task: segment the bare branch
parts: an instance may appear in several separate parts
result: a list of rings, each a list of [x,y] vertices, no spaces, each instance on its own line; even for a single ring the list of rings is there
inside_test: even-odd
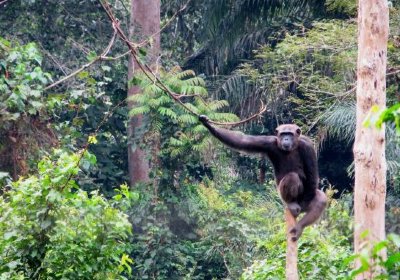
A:
[[[107,58],[106,56],[110,50],[114,43],[116,37],[116,33],[115,31],[108,45],[101,55],[97,56],[95,59],[88,63],[84,65],[80,68],[72,73],[68,75],[54,83],[46,87],[44,90],[48,90],[71,78],[75,76],[81,72],[88,68],[95,63],[100,60],[106,60]]]
[[[0,2],[0,6],[4,4],[10,0],[4,0]]]
[[[130,54],[131,52],[130,50],[118,56],[114,57],[103,57],[103,60],[111,60],[109,61],[113,60],[117,60]]]
[[[398,71],[391,72],[386,74],[387,76],[394,75],[400,73],[400,70],[396,70]]]
[[[316,93],[320,93],[328,95],[335,97],[340,97],[345,96],[355,91],[356,90],[356,86],[355,86],[349,90],[343,93],[335,93],[324,91],[313,89],[312,89],[301,84],[295,80],[291,80],[300,87],[308,91]]]
[[[140,61],[137,50],[137,46],[129,40],[120,27],[119,22],[114,15],[112,10],[107,0],[99,0],[99,2],[112,23],[114,29],[119,36],[121,40],[125,42],[129,48],[131,52],[133,58],[136,62],[139,67],[142,71],[144,75],[158,87],[172,97],[172,98],[189,112],[196,116],[200,115],[192,110],[184,103],[178,98],[177,98],[154,72],[149,65]],[[262,105],[260,111],[256,114],[244,120],[237,122],[226,123],[211,121],[210,122],[214,124],[221,125],[225,125],[232,126],[241,124],[249,121],[259,116],[266,110],[266,106],[261,102]]]
[[[100,56],[97,57],[92,61],[87,64],[83,65],[82,67],[70,74],[66,76],[54,83],[46,87],[44,90],[48,90],[71,78],[75,76],[81,72],[88,68],[100,59]]]

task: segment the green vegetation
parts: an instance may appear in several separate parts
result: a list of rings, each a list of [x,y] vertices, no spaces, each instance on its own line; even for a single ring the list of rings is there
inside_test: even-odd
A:
[[[277,193],[271,167],[263,158],[241,154],[223,147],[195,117],[139,70],[129,82],[127,76],[127,56],[118,57],[126,51],[123,42],[117,38],[107,55],[56,86],[50,85],[93,61],[106,47],[115,32],[97,1],[72,1],[14,0],[0,5],[0,167],[0,279],[64,280],[69,279],[229,279],[256,280],[285,279],[286,234],[283,205]],[[393,0],[390,10],[391,31],[388,46],[387,108],[375,108],[364,124],[380,128],[386,123],[386,157],[388,165],[386,215],[386,230],[388,239],[377,244],[366,244],[365,253],[353,255],[353,180],[352,148],[354,141],[356,109],[355,99],[357,47],[356,1],[334,0],[319,1],[211,0],[190,1],[169,24],[168,19],[187,2],[182,0],[162,0],[162,23],[167,23],[161,34],[161,53],[154,71],[167,88],[192,111],[220,122],[236,122],[257,112],[261,99],[268,109],[262,116],[235,129],[250,134],[272,134],[277,124],[293,122],[302,127],[303,133],[315,141],[319,154],[321,188],[329,197],[329,205],[319,223],[306,229],[299,242],[299,279],[350,279],[369,267],[369,259],[379,259],[377,269],[383,269],[379,279],[398,279],[400,272],[400,182],[400,115],[399,107],[400,77],[400,6]],[[151,166],[150,180],[129,186],[127,148],[146,150]],[[124,30],[129,28],[129,1],[109,1]],[[131,116],[143,115],[143,121],[131,140],[127,136],[127,126]],[[132,86],[140,88],[141,92],[126,100],[127,89]],[[152,48],[152,40],[141,48],[141,61],[146,59],[146,48]],[[380,259],[380,250],[388,250],[388,259]],[[353,270],[354,260],[362,263],[359,270]],[[127,102],[136,103],[132,110],[127,109]]]
[[[131,225],[128,221],[127,215],[115,208],[118,204],[131,202],[135,196],[130,193],[125,185],[121,190],[121,195],[113,200],[107,200],[96,192],[88,193],[79,189],[71,177],[79,173],[79,161],[82,165],[95,162],[95,158],[87,152],[82,160],[78,154],[70,155],[57,151],[53,159],[45,158],[38,165],[38,175],[19,180],[6,187],[4,196],[0,199],[0,233],[2,237],[0,243],[0,275],[2,279],[127,279],[119,275],[126,269],[130,275],[132,261],[127,255],[129,247],[128,237],[131,233]]]

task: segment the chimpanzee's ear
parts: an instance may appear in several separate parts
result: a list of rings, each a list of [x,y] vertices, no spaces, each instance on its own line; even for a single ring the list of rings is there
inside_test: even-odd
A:
[[[275,135],[277,135],[278,137],[279,132],[278,127],[275,131]]]
[[[300,135],[301,135],[301,129],[299,127],[296,131],[297,134]]]

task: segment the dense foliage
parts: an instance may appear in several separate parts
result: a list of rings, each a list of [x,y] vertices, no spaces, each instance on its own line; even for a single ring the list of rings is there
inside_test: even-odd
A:
[[[78,174],[80,160],[82,165],[94,163],[96,158],[86,152],[83,160],[79,154],[70,155],[58,151],[53,160],[47,157],[38,164],[38,175],[19,180],[8,186],[0,201],[0,211],[1,215],[0,224],[0,279],[126,279],[119,276],[124,269],[131,270],[130,265],[131,261],[127,256],[129,245],[127,237],[131,234],[131,225],[128,221],[127,215],[113,207],[121,203],[122,195],[128,202],[136,196],[131,195],[127,189],[122,189],[121,197],[113,201],[107,200],[96,192],[90,194],[79,189],[71,177]]]
[[[52,128],[48,126],[46,122],[50,119],[49,115],[60,100],[57,97],[51,98],[46,97],[43,93],[44,88],[52,79],[49,73],[44,72],[41,67],[42,61],[42,57],[36,45],[32,43],[22,46],[15,44],[13,45],[7,40],[0,38],[0,50],[2,51],[0,57],[0,88],[0,108],[1,112],[0,121],[0,150],[2,157],[0,164],[2,171],[8,171],[15,180],[18,174],[27,174],[27,169],[28,161],[34,162],[39,159],[34,155],[39,153],[39,149],[43,151],[52,146],[56,141]]]

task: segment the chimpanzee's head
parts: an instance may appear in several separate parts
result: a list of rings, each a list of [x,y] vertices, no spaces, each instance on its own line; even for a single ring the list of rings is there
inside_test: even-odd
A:
[[[301,134],[301,130],[300,129],[297,125],[289,124],[283,124],[285,125],[280,125],[276,130],[276,134],[278,138],[278,144],[279,148],[285,151],[290,151],[288,152],[295,150],[298,146],[298,138],[299,138]]]

